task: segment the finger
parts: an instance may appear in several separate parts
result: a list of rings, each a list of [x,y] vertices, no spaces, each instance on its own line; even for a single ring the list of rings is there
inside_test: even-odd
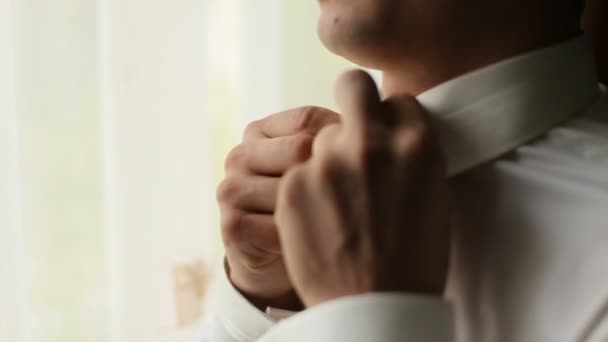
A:
[[[267,137],[272,138],[286,136],[304,132],[312,134],[316,134],[321,128],[328,124],[339,122],[340,117],[337,113],[325,108],[309,106],[292,109],[286,111],[271,115],[264,119],[253,122],[247,128],[245,132],[245,140],[254,138]]]
[[[365,72],[361,70],[354,70],[345,73],[340,76],[336,84],[336,100],[340,109],[343,114],[343,120],[345,127],[345,131],[355,133],[364,133],[370,125],[378,124],[383,122],[381,99],[376,85],[372,78]]]
[[[281,247],[277,230],[274,218],[272,215],[251,214],[245,214],[241,221],[244,228],[243,241],[247,241],[250,246],[254,246],[259,251],[276,254],[281,254]]]
[[[306,210],[305,206],[308,195],[308,189],[305,176],[306,170],[306,166],[298,166],[289,170],[283,177],[280,184],[278,193],[277,204],[275,215],[275,219],[279,230],[280,237],[283,230],[298,230],[301,225],[305,224],[305,220],[293,219],[300,217],[302,212]]]
[[[247,152],[246,165],[248,169],[254,173],[270,176],[280,176],[290,167],[307,160],[310,156],[314,137],[308,134],[297,134],[295,135],[266,139],[260,139],[249,143]]]
[[[318,156],[322,155],[332,149],[336,147],[336,137],[339,136],[342,126],[339,124],[334,124],[324,127],[315,138],[313,143],[312,150],[312,156]]]
[[[392,113],[395,120],[394,126],[395,126],[394,142],[400,155],[408,154],[412,151],[438,151],[439,148],[434,134],[433,133],[431,121],[424,109],[414,97],[405,95],[389,97],[384,103],[388,111]]]
[[[426,113],[415,97],[407,95],[398,95],[387,98],[382,102],[386,110],[390,115],[392,119],[392,126],[397,127],[405,127],[414,128],[427,124],[427,118]]]
[[[273,253],[280,254],[280,246],[277,229],[273,215],[251,213],[228,207],[222,207],[221,214],[222,226],[224,239],[228,248],[235,244],[239,245],[241,250],[245,246],[255,246],[258,250],[257,252]]]
[[[275,219],[286,267],[293,283],[305,286],[310,280],[310,274],[316,274],[322,266],[317,262],[310,262],[320,259],[311,258],[311,254],[323,253],[324,248],[333,249],[339,239],[333,232],[321,229],[332,220],[331,210],[326,209],[332,204],[324,200],[326,196],[319,196],[321,189],[314,187],[310,176],[310,161],[306,164],[290,169],[284,177],[280,187]]]
[[[219,203],[243,210],[259,213],[272,213],[275,209],[279,184],[279,178],[259,176],[241,176],[227,177],[220,185],[217,194],[217,198]]]

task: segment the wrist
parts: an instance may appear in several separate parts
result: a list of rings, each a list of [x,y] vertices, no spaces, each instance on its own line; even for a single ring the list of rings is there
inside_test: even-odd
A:
[[[294,311],[300,311],[305,308],[296,292],[293,289],[281,295],[268,297],[266,296],[253,293],[248,293],[239,289],[239,288],[235,286],[236,289],[253,305],[261,311],[265,312],[268,307],[285,310]]]
[[[231,269],[230,265],[226,260],[225,266],[229,281],[238,292],[242,295],[253,305],[262,311],[266,311],[267,306],[279,309],[294,311],[301,311],[304,307],[299,297],[295,291],[291,286],[276,286],[281,281],[272,281],[272,279],[265,279],[262,277],[256,276],[257,279],[252,280],[251,277],[243,276]]]

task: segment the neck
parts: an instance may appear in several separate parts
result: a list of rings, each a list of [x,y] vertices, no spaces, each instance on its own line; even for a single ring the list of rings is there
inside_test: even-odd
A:
[[[405,56],[397,63],[382,68],[383,76],[382,95],[386,98],[396,95],[406,94],[416,96],[442,83],[466,73],[524,53],[552,45],[572,38],[575,34],[569,33],[529,41],[525,43],[518,41],[519,37],[515,37],[510,44],[508,39],[494,39],[501,44],[495,44],[482,48],[475,49],[470,46],[466,48],[452,48],[419,58],[409,58]],[[453,51],[465,52],[458,54]]]

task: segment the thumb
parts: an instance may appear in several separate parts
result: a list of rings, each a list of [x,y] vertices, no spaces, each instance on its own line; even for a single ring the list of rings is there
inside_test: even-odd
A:
[[[364,133],[367,127],[375,124],[382,123],[382,104],[376,83],[374,81],[369,74],[362,70],[353,70],[344,73],[339,77],[336,83],[336,101],[343,115],[343,121],[345,130],[351,132]]]

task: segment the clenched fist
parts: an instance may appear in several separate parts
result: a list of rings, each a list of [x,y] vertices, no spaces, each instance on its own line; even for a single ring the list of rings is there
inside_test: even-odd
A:
[[[324,128],[314,142],[312,158],[288,171],[280,185],[276,217],[281,243],[288,272],[297,292],[307,307],[344,296],[373,292],[404,292],[424,294],[441,294],[444,289],[448,265],[450,215],[446,171],[443,160],[421,108],[414,98],[406,96],[390,98],[381,102],[375,83],[362,70],[345,73],[338,81],[336,96],[345,121]]]
[[[299,301],[287,276],[275,223],[274,216],[279,181],[287,169],[310,158],[313,139],[323,126],[340,121],[338,115],[330,110],[314,107],[305,107],[276,114],[250,124],[246,129],[242,143],[232,150],[225,162],[226,178],[219,187],[217,195],[221,213],[222,233],[229,270],[230,280],[251,302],[263,310],[267,306],[289,309],[297,308]]]

